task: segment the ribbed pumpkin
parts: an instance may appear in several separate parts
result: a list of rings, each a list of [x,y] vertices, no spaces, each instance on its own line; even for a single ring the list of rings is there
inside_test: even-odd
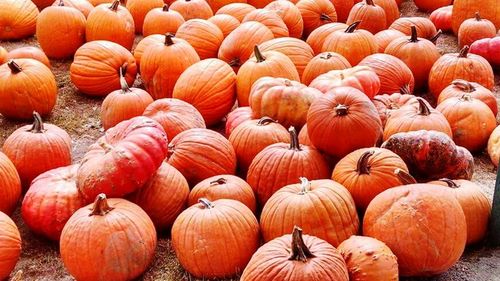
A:
[[[377,33],[374,35],[375,41],[378,47],[378,52],[380,53],[384,53],[387,46],[394,40],[405,36],[405,34],[397,30],[390,29],[386,29]]]
[[[130,88],[123,76],[124,69],[120,68],[120,79],[121,89],[111,92],[103,101],[101,107],[101,114],[100,114],[102,126],[106,130],[116,125],[122,121],[130,119],[134,117],[142,115],[147,106],[153,102],[152,97],[145,91],[139,88]]]
[[[387,23],[386,14],[384,9],[378,5],[374,3],[374,0],[364,0],[358,3],[353,6],[349,13],[346,23],[349,25],[353,24],[355,22],[360,21],[359,28],[366,30],[374,34],[387,28]]]
[[[68,272],[78,280],[131,280],[139,276],[146,270],[153,259],[157,241],[156,231],[153,223],[146,213],[138,206],[124,199],[106,199],[106,195],[100,193],[94,203],[78,210],[67,222],[61,234],[60,245],[61,258]],[[127,250],[126,256],[115,249]]]
[[[247,176],[247,181],[252,187],[256,195],[259,206],[261,209],[270,197],[278,190],[284,186],[290,184],[295,183],[299,177],[306,177],[311,180],[328,178],[330,172],[328,164],[318,150],[310,146],[302,145],[299,143],[297,133],[293,127],[289,128],[290,136],[290,143],[277,143],[267,147],[255,156],[249,168]]]
[[[224,38],[222,31],[214,24],[206,20],[198,19],[192,19],[183,23],[178,29],[176,33],[177,38],[183,39],[189,43],[196,51],[201,59],[216,58],[218,53],[219,48]]]
[[[130,51],[134,43],[135,35],[135,30],[134,19],[128,10],[124,7],[120,5],[120,0],[115,0],[110,4],[102,4],[97,6],[92,10],[87,18],[86,31],[86,37],[87,41],[105,40],[117,43]]]
[[[207,19],[213,16],[213,12],[207,1],[203,0],[178,0],[173,2],[170,6],[171,9],[180,13],[186,21],[192,19]]]
[[[254,46],[254,56],[244,63],[240,68],[237,74],[237,98],[239,107],[249,105],[249,98],[252,86],[259,78],[267,76],[275,77],[279,77],[291,80],[300,81],[300,77],[292,61],[285,55],[276,51],[261,52],[258,46]]]
[[[330,180],[316,180],[310,181],[305,178],[301,178],[301,183],[288,185],[280,189],[269,198],[262,211],[260,219],[261,230],[263,237],[266,242],[286,234],[295,225],[302,225],[307,233],[322,239],[336,247],[343,241],[353,235],[357,234],[359,230],[359,221],[354,200],[345,187],[334,181]]]
[[[185,70],[180,76],[175,85],[173,92],[173,98],[182,100],[194,106],[200,112],[208,126],[214,125],[221,121],[231,110],[236,100],[236,75],[231,67],[223,61],[218,59],[206,59],[192,65]]]
[[[308,44],[301,40],[295,38],[289,37],[281,37],[283,38],[278,38],[267,41],[259,45],[259,49],[263,52],[272,51],[277,51],[282,53],[286,55],[294,64],[298,72],[299,76],[303,76],[302,75],[306,66],[309,62],[314,56],[314,52]]]
[[[465,20],[473,16],[475,12],[479,11],[484,18],[488,19],[493,22],[498,30],[500,27],[500,14],[499,9],[498,2],[494,0],[485,0],[481,1],[467,0],[456,0],[453,4],[453,10],[452,25],[453,31],[457,34],[460,26]]]
[[[341,54],[348,60],[351,65],[356,65],[366,57],[377,52],[377,46],[373,35],[368,31],[357,28],[361,21],[357,21],[349,26],[348,28],[343,31],[335,31],[325,39],[324,43],[321,49],[322,52],[335,52]]]
[[[20,178],[15,166],[12,162],[4,153],[0,152],[0,186],[2,186],[2,189],[0,189],[0,212],[11,215],[17,205],[19,199],[21,195],[21,190],[22,190]]]
[[[154,34],[176,33],[178,29],[185,21],[181,14],[174,10],[170,10],[168,5],[164,4],[163,8],[155,8],[149,11],[145,16],[142,28],[142,33],[144,37]]]
[[[409,91],[406,87],[401,89],[399,93],[388,94],[376,95],[372,100],[379,114],[384,128],[388,118],[392,112],[399,109],[403,106],[410,102],[415,96],[409,93]]]
[[[444,272],[456,263],[462,254],[465,246],[467,232],[466,219],[459,203],[450,191],[440,186],[429,184],[413,184],[389,189],[380,194],[371,202],[366,211],[363,223],[363,234],[377,239],[385,243],[397,257],[401,276],[427,276],[434,275]],[[399,228],[393,228],[396,223]],[[438,225],[442,227],[434,227]]]
[[[364,93],[367,97],[372,98],[379,92],[380,86],[380,80],[375,72],[371,68],[364,66],[355,66],[355,67],[339,70],[333,70],[318,76],[311,82],[309,86],[317,89],[324,93],[327,93],[337,87],[347,86],[355,88]]]
[[[451,32],[452,30],[452,13],[453,5],[449,5],[437,9],[432,12],[429,17],[429,18],[433,23],[435,25],[436,29],[441,30],[444,32]]]
[[[133,193],[128,197],[131,201],[139,206],[146,212],[153,222],[157,231],[169,230],[177,217],[186,207],[187,200],[189,195],[189,186],[185,178],[177,169],[165,162],[163,162],[151,179],[141,188],[137,191]]]
[[[42,173],[55,168],[66,166],[71,164],[71,139],[67,132],[57,126],[50,124],[44,124],[39,114],[36,112],[33,113],[34,121],[33,125],[27,125],[20,128],[15,131],[6,139],[2,149],[5,154],[11,159],[19,174],[23,187],[28,188],[32,180]]]
[[[500,160],[500,126],[497,126],[490,136],[487,146],[487,151],[492,163],[497,168]]]
[[[343,23],[335,22],[333,23],[328,23],[321,26],[315,29],[311,32],[307,38],[306,42],[313,50],[315,54],[320,54],[324,42],[329,35],[336,31],[345,30],[349,26]]]
[[[465,94],[469,94],[472,98],[478,99],[485,103],[492,111],[494,116],[496,116],[498,112],[497,100],[493,93],[489,90],[477,83],[473,82],[469,82],[461,79],[457,79],[452,81],[450,85],[445,88],[439,95],[437,103],[438,105],[447,99],[453,97],[461,97]]]
[[[208,19],[208,21],[216,25],[222,32],[224,38],[225,38],[234,30],[240,25],[240,22],[234,17],[230,15],[222,14],[218,15],[215,15],[212,17]]]
[[[256,200],[252,189],[249,184],[239,177],[232,175],[219,175],[205,179],[197,184],[189,194],[188,205],[191,206],[198,203],[199,199],[204,198],[213,201],[220,199],[231,199],[239,201],[248,207],[252,212],[256,213]]]
[[[0,40],[16,40],[25,38],[34,35],[36,30],[36,23],[39,12],[37,8],[33,2],[29,0],[5,0],[0,2],[0,11],[3,11],[0,15],[0,22],[2,23],[0,29]]]
[[[359,0],[331,0],[331,2],[334,6],[337,14],[337,21],[340,22],[346,22],[348,18],[350,11],[354,8],[355,4],[359,3],[361,1]]]
[[[263,24],[269,28],[273,34],[274,38],[287,37],[289,36],[288,28],[280,16],[278,16],[275,12],[271,10],[261,9],[257,9],[250,12],[243,18],[242,23],[253,21],[259,22]]]
[[[8,53],[8,52],[5,48],[0,46],[0,65],[4,63],[7,59],[6,60]]]
[[[189,43],[182,39],[176,38],[171,34],[164,35],[164,42],[154,42],[146,49],[141,58],[141,77],[148,92],[154,99],[167,98],[172,97],[174,86],[180,76],[187,68],[200,60],[196,51]]]
[[[497,32],[495,25],[490,21],[486,19],[482,19],[479,13],[480,12],[476,12],[475,17],[465,20],[460,26],[458,33],[458,40],[460,48],[466,45],[470,45],[474,42],[480,39],[487,38],[492,38],[496,36]]]
[[[337,14],[334,5],[328,0],[300,0],[294,5],[299,9],[302,16],[303,21],[304,25],[303,36],[306,37],[314,30],[319,27],[325,24],[332,23],[337,21]]]
[[[245,0],[207,0],[208,3],[214,13],[218,11],[219,9],[224,7],[230,4],[235,3],[247,3],[247,1]]]
[[[219,9],[216,13],[216,15],[223,14],[231,15],[241,22],[247,14],[256,9],[255,7],[246,3],[233,3],[226,5]]]
[[[281,0],[277,1],[273,1],[266,5],[265,9],[275,12],[278,16],[280,16],[287,27],[290,37],[301,38],[303,31],[304,27],[304,23],[299,9],[291,2],[286,0]]]
[[[322,95],[320,91],[314,88],[306,86],[298,82],[282,78],[263,77],[254,82],[249,98],[250,105],[254,117],[259,118],[267,116],[279,121],[284,127],[294,126],[300,129],[306,122],[308,110],[312,103]]]
[[[308,85],[317,77],[322,74],[326,73],[332,70],[341,70],[346,69],[351,67],[350,63],[341,55],[333,52],[325,52],[319,54],[310,60],[306,66],[302,74],[301,81],[303,84]]]
[[[173,138],[169,144],[169,151],[168,162],[183,174],[192,187],[204,179],[217,175],[224,174],[235,174],[237,162],[236,155],[230,142],[217,132],[206,129],[196,128],[183,131]]]
[[[441,58],[437,60],[431,69],[429,76],[429,90],[435,97],[439,95],[443,89],[447,87],[453,80],[458,79],[466,80],[472,82],[476,82],[488,89],[493,89],[494,85],[494,74],[491,65],[483,57],[473,54],[468,53],[470,47],[466,46],[458,53],[452,53],[443,55]]]
[[[247,3],[257,8],[263,8],[268,4],[274,1],[272,0],[248,0]]]
[[[91,11],[94,7],[94,5],[87,0],[62,0],[64,4],[64,6],[71,7],[72,7],[78,10],[87,18]],[[55,0],[52,5],[54,6],[58,6],[61,0],[56,0]]]
[[[159,123],[147,117],[139,116],[122,122],[106,131],[105,135],[98,139],[96,143],[89,147],[89,151],[85,154],[78,170],[77,187],[88,203],[99,194],[103,192],[112,197],[121,197],[137,190],[143,186],[153,175],[167,156],[167,136]]]
[[[492,66],[496,68],[500,67],[500,36],[497,36],[493,38],[486,38],[478,40],[471,44],[470,48],[470,52],[481,56],[487,60]]]
[[[0,279],[7,279],[15,267],[19,259],[21,252],[21,237],[18,229],[15,223],[11,219],[11,218],[2,212],[0,212],[0,250],[2,254],[0,258]]]
[[[172,139],[181,132],[193,128],[206,128],[206,126],[203,117],[193,105],[178,99],[168,98],[159,99],[147,106],[143,114],[145,116],[157,121],[164,129],[169,139]]]
[[[430,12],[442,7],[453,4],[453,0],[415,0],[415,4],[419,10],[427,12]]]
[[[143,30],[143,26],[145,18],[149,11],[156,8],[161,8],[164,4],[163,0],[127,0],[125,6],[132,16],[134,23],[135,29],[135,33],[141,34]]]
[[[374,0],[373,2],[384,10],[386,18],[386,28],[387,28],[396,20],[400,17],[400,13],[398,5],[395,0]]]
[[[302,230],[298,227],[294,227],[292,235],[288,234],[275,239],[265,244],[255,253],[241,276],[241,281],[289,281],[312,280],[325,280],[348,281],[349,277],[345,262],[340,254],[332,245],[325,241],[314,236],[306,235],[302,236]]]
[[[80,11],[75,8],[65,6],[64,0],[60,0],[59,5],[46,8],[38,16],[36,28],[36,37],[41,47],[49,58],[61,59],[69,57],[72,57],[78,48],[85,43],[85,31],[86,21],[85,17]]]
[[[248,120],[244,122],[239,126],[235,128],[229,136],[229,140],[235,151],[237,158],[238,168],[241,173],[245,175],[252,161],[258,153],[271,144],[280,143],[285,143],[289,141],[289,135],[287,130],[281,124],[269,117],[263,117],[257,120]]]
[[[10,51],[7,56],[6,60],[26,58],[24,59],[33,59],[43,63],[45,65],[51,69],[51,65],[49,60],[46,54],[39,48],[37,47],[28,46],[24,47],[20,47]]]
[[[436,28],[432,22],[428,18],[420,17],[402,17],[393,22],[390,26],[389,29],[397,30],[409,36],[411,35],[411,26],[416,26],[417,32],[420,37],[430,40],[435,36],[437,32]]]
[[[78,165],[72,165],[47,171],[36,178],[31,185],[22,202],[21,212],[23,220],[30,229],[37,234],[41,235],[55,241],[59,241],[60,236],[64,226],[71,216],[79,209],[86,205],[76,186],[76,180]]]
[[[245,107],[239,107],[235,109],[228,114],[226,118],[225,132],[225,136],[228,138],[234,129],[244,122],[252,119],[252,112],[251,107],[247,106]]]
[[[82,93],[94,96],[104,96],[115,90],[121,89],[120,76],[120,70],[122,67],[126,70],[124,74],[125,79],[128,85],[132,85],[135,79],[137,71],[137,67],[135,59],[129,51],[123,47],[115,43],[107,41],[93,41],[85,44],[76,51],[74,60],[70,67],[70,74],[71,80]]]
[[[199,203],[192,206],[179,215],[172,228],[172,245],[179,261],[183,268],[195,277],[208,279],[230,277],[240,273],[247,264],[259,245],[259,226],[256,218],[249,208],[239,201],[228,199],[221,199],[213,201],[203,198]]]
[[[142,38],[144,39],[140,40],[133,51],[133,55],[136,61],[136,63],[139,72],[139,67],[141,63],[142,56],[143,56],[145,51],[151,46],[155,45],[156,43],[160,44],[165,41],[165,35],[163,34],[155,34]]]
[[[57,96],[57,87],[55,78],[50,69],[40,62],[32,59],[16,59],[0,65],[0,101],[0,112],[5,118],[24,119],[31,119],[34,110],[38,112],[43,116],[50,114],[56,102]]]

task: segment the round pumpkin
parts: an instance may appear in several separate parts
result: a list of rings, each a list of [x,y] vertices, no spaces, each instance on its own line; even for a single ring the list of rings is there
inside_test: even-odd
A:
[[[328,72],[332,70],[341,70],[346,69],[351,67],[350,63],[341,55],[333,52],[325,52],[319,54],[310,60],[306,66],[302,74],[301,82],[306,85],[310,85],[312,81],[320,75]]]
[[[478,40],[471,44],[470,48],[470,52],[481,56],[487,60],[495,68],[500,67],[500,36],[497,36],[493,38],[486,38]]]
[[[415,85],[415,81],[412,72],[405,63],[396,57],[386,54],[373,54],[363,59],[359,64],[361,66],[369,66],[379,77],[381,85],[380,87],[379,94],[387,93],[388,94],[399,92],[403,88],[408,87],[410,91],[408,92],[412,93]]]
[[[301,13],[304,25],[303,36],[306,37],[314,30],[322,25],[330,23],[337,22],[337,14],[334,5],[328,0],[300,0],[295,4]]]
[[[453,4],[453,0],[415,0],[415,4],[419,10],[427,12],[430,12],[442,7]]]
[[[487,147],[487,151],[490,158],[495,167],[499,167],[498,166],[500,159],[500,126],[497,126],[491,134],[488,141]]]
[[[241,22],[247,14],[256,9],[255,7],[246,3],[231,3],[220,8],[216,13],[216,15],[223,14],[230,15],[236,18],[237,20]]]
[[[392,112],[399,109],[403,106],[410,102],[415,96],[409,93],[409,91],[406,87],[401,89],[400,93],[387,94],[377,95],[372,99],[372,101],[377,109],[384,128],[388,119]]]
[[[161,8],[164,4],[163,0],[127,0],[125,7],[130,13],[133,19],[135,28],[135,33],[141,34],[143,30],[143,26],[145,18],[149,11],[156,8]]]
[[[418,35],[423,38],[430,40],[435,36],[437,32],[436,28],[430,19],[423,17],[401,17],[395,21],[390,25],[389,29],[397,30],[409,36],[410,36],[412,32],[411,30],[411,26],[415,26],[417,30]]]
[[[91,11],[94,7],[94,5],[87,0],[55,0],[52,5],[55,6],[59,6],[60,3],[63,2],[64,6],[68,7],[72,7],[78,10],[87,18]]]
[[[225,38],[234,30],[240,25],[240,21],[239,21],[234,17],[230,15],[222,14],[218,14],[220,15],[215,15],[212,17],[208,19],[208,21],[216,25],[222,32],[224,38]]]
[[[460,48],[464,47],[466,45],[470,45],[474,42],[480,39],[487,38],[491,38],[495,37],[497,33],[497,29],[494,24],[490,21],[486,19],[481,18],[479,12],[475,12],[475,17],[465,20],[460,26],[458,30],[458,40]]]
[[[307,38],[306,42],[313,50],[315,54],[320,54],[324,42],[329,35],[336,31],[345,30],[349,26],[343,23],[335,22],[333,23],[329,23],[322,25],[311,32]]]
[[[170,6],[171,9],[180,13],[186,21],[193,19],[203,19],[205,20],[213,16],[213,12],[207,1],[203,0],[178,0],[173,2]]]
[[[0,29],[0,40],[19,40],[34,35],[36,30],[36,23],[39,12],[35,4],[29,0],[5,0],[0,2],[0,22],[2,23]]]
[[[380,80],[375,72],[371,68],[364,66],[355,66],[355,67],[339,70],[333,70],[318,76],[311,82],[309,86],[317,89],[324,93],[328,92],[336,87],[347,86],[355,88],[363,92],[367,97],[372,98],[379,92],[380,86]]]
[[[472,97],[480,100],[486,104],[492,111],[494,116],[496,116],[498,112],[497,100],[493,93],[489,90],[477,83],[473,82],[469,82],[461,79],[457,79],[452,81],[450,85],[445,88],[439,95],[437,103],[438,105],[447,99],[453,97],[461,97],[465,94],[468,94]]]
[[[245,0],[207,0],[208,3],[214,13],[218,11],[219,9],[224,7],[230,4],[237,3],[247,3],[247,1]]]
[[[36,47],[33,47],[29,46],[27,47],[21,47],[10,51],[7,56],[6,60],[19,59],[23,58],[26,59],[33,59],[43,63],[45,65],[49,68],[51,68],[51,65],[49,60],[46,54],[40,49]]]
[[[271,51],[275,51],[280,52],[287,56],[292,61],[296,68],[300,77],[303,75],[304,70],[306,66],[311,60],[314,56],[314,52],[308,44],[303,41],[296,38],[288,37],[281,37],[283,38],[278,38],[267,41],[259,45],[259,49],[263,52]]]
[[[400,17],[400,11],[396,1],[392,0],[374,0],[373,2],[384,10],[386,19],[386,26],[384,29],[389,27],[392,23]]]
[[[366,30],[374,34],[387,28],[387,22],[385,10],[380,6],[374,3],[374,0],[364,0],[358,3],[353,6],[349,13],[346,23],[349,25],[353,24],[355,22],[360,21],[359,28]]]
[[[21,190],[22,190],[20,178],[15,166],[12,162],[4,153],[0,152],[0,186],[2,187],[0,190],[0,212],[11,215],[16,207],[21,195]]]
[[[380,53],[384,53],[388,45],[394,40],[405,36],[405,34],[397,30],[390,29],[386,29],[379,32],[374,35],[375,41],[378,47],[378,52]]]
[[[287,37],[289,36],[289,32],[286,25],[282,19],[278,14],[271,10],[261,9],[257,9],[250,12],[243,18],[242,23],[253,21],[259,22],[263,24],[270,29],[274,36],[274,38]]]
[[[264,9],[270,10],[275,12],[278,16],[280,16],[287,27],[290,37],[301,38],[303,31],[304,27],[304,23],[299,9],[292,2],[285,0],[280,0],[278,1],[273,1],[266,5]]]
[[[38,8],[41,11],[48,7],[53,3],[52,0],[32,0],[32,1]]]
[[[435,25],[436,29],[441,30],[444,32],[451,32],[452,30],[452,13],[453,5],[449,5],[447,6],[441,7],[435,10],[430,14],[429,18],[433,23]]]
[[[156,44],[156,43],[160,44],[164,42],[165,40],[165,35],[163,34],[154,34],[147,36],[140,40],[133,51],[133,55],[136,61],[136,65],[139,73],[140,71],[140,67],[142,56],[143,56],[145,51],[151,46]]]
[[[0,212],[0,251],[3,253],[0,257],[0,279],[8,279],[9,275],[14,269],[20,257],[22,244],[21,243],[21,237],[18,229],[15,223],[4,213]]]
[[[224,38],[222,31],[214,24],[206,20],[198,19],[191,19],[183,23],[178,29],[176,33],[177,38],[183,39],[191,45],[196,51],[201,59],[216,58],[218,53],[219,48]]]
[[[499,9],[498,2],[494,0],[485,0],[481,1],[469,0],[455,0],[453,4],[453,10],[452,25],[453,31],[457,34],[460,26],[465,20],[473,16],[475,12],[480,12],[483,18],[490,20],[496,27],[496,29],[500,29],[500,14]]]
[[[176,33],[178,29],[185,21],[181,14],[174,10],[170,10],[168,5],[164,4],[163,8],[155,8],[150,10],[145,16],[142,28],[142,33],[144,37],[154,34]]]
[[[232,131],[242,123],[244,122],[252,119],[252,112],[251,108],[249,106],[245,107],[239,107],[235,109],[228,114],[226,118],[225,132],[225,136],[229,138]]]

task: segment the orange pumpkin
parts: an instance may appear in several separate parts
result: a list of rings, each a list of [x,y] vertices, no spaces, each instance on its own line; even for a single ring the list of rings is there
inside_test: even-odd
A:
[[[269,28],[273,34],[274,38],[287,37],[289,36],[289,32],[287,27],[283,20],[278,14],[271,10],[261,9],[257,9],[250,12],[243,18],[242,23],[253,21],[259,22],[263,24]]]
[[[453,0],[415,0],[415,4],[419,10],[427,12],[431,12],[437,9],[445,6],[453,4]]]
[[[366,30],[374,34],[387,28],[387,23],[386,14],[384,9],[378,5],[374,3],[374,0],[365,0],[353,6],[349,13],[346,23],[350,25],[356,22],[360,21],[359,28]]]
[[[240,25],[240,22],[234,17],[230,15],[222,14],[218,14],[220,15],[215,15],[212,17],[208,19],[208,21],[216,25],[222,32],[224,38],[225,38],[234,30]]]
[[[476,12],[475,17],[465,20],[460,26],[458,30],[458,40],[460,48],[464,47],[466,45],[470,45],[474,42],[480,39],[487,38],[492,38],[496,36],[497,30],[494,24],[490,21],[486,19],[481,18],[479,12]]]
[[[0,40],[19,40],[34,35],[36,30],[36,23],[39,12],[37,8],[33,2],[29,0],[5,0],[0,2],[0,22],[2,23],[0,29]]]
[[[394,40],[405,36],[405,34],[397,30],[390,29],[386,29],[377,33],[374,35],[375,41],[378,47],[378,52],[380,53],[384,53],[387,46]]]
[[[435,25],[436,29],[441,30],[444,32],[451,32],[452,30],[452,13],[453,5],[449,5],[437,9],[432,12],[429,17],[429,18],[433,23]]]
[[[374,4],[378,5],[379,6],[384,10],[386,18],[386,28],[387,28],[396,20],[400,17],[400,12],[397,4],[396,1],[392,0],[373,0]]]
[[[389,29],[397,30],[409,36],[411,35],[411,26],[415,26],[417,30],[418,35],[423,38],[430,40],[435,36],[437,32],[436,28],[432,22],[428,18],[420,17],[401,17],[395,21],[390,25]]]
[[[42,63],[48,67],[48,68],[52,68],[49,60],[46,54],[40,49],[36,47],[33,47],[29,46],[27,47],[21,47],[10,51],[7,56],[6,60],[19,59],[33,59],[38,61]]]
[[[213,12],[209,4],[204,0],[175,0],[170,6],[171,9],[180,13],[186,21],[193,19],[207,19],[213,16]]]
[[[490,136],[488,142],[487,147],[487,151],[492,163],[497,168],[500,160],[500,126],[499,126],[494,129],[494,130]]]
[[[408,87],[410,93],[412,93],[415,85],[413,74],[406,64],[399,59],[391,55],[385,54],[373,54],[363,59],[359,64],[361,66],[369,66],[379,77],[381,85],[380,87],[379,94],[399,92],[402,88]]]
[[[78,10],[87,18],[91,11],[94,7],[94,5],[87,0],[62,0],[64,6],[68,7],[72,7]],[[54,6],[58,6],[60,4],[61,0],[55,0],[52,5]]]
[[[45,8],[51,6],[52,2],[53,4],[52,0],[32,0],[33,3],[37,6],[40,11],[44,10]]]
[[[304,70],[302,76],[301,82],[306,85],[309,85],[314,79],[320,75],[328,72],[332,70],[341,70],[351,68],[351,66],[347,60],[341,55],[333,52],[325,52],[319,54],[309,61]]]
[[[0,279],[8,279],[9,275],[14,269],[18,261],[21,254],[21,237],[18,229],[15,223],[4,213],[0,212],[0,250],[2,254],[0,261]]]
[[[4,153],[0,152],[0,185],[2,188],[0,191],[0,212],[11,215],[16,207],[21,195],[21,183],[20,178],[15,166],[12,162]]]
[[[246,3],[232,3],[227,5],[226,5],[219,9],[216,13],[216,15],[223,14],[231,15],[241,22],[247,14],[251,12],[257,8],[254,7]]]
[[[192,19],[185,22],[180,26],[175,34],[177,38],[183,39],[191,45],[196,51],[201,59],[216,58],[220,46],[224,38],[222,31],[214,24],[206,20],[198,19]]]
[[[139,71],[139,68],[143,54],[144,54],[145,50],[156,43],[160,43],[164,42],[165,38],[165,34],[154,34],[143,38],[136,46],[133,52],[133,55],[136,61],[136,64]]]
[[[498,30],[500,27],[500,16],[498,2],[494,0],[472,1],[474,0],[455,0],[453,4],[453,8],[452,27],[455,34],[457,33],[461,24],[467,19],[473,16],[475,12],[479,11],[484,18],[489,20],[493,22]]]
[[[276,1],[272,1],[267,6],[266,4],[265,9],[275,12],[278,16],[280,16],[287,27],[290,37],[301,38],[303,31],[304,27],[304,23],[299,9],[291,2],[286,0],[280,0]]]
[[[127,0],[125,6],[132,16],[134,21],[135,33],[141,34],[143,30],[143,26],[145,18],[149,11],[156,8],[161,8],[164,4],[163,0]]]
[[[257,8],[263,8],[270,3],[274,2],[272,1],[274,0],[248,0],[247,3]]]
[[[259,45],[259,49],[263,52],[272,51],[277,51],[282,53],[286,55],[292,61],[296,68],[300,77],[301,77],[303,73],[306,66],[309,62],[314,56],[314,52],[308,44],[301,40],[295,38],[289,37],[284,37],[282,38],[278,38],[267,41]]]
[[[443,90],[439,95],[437,103],[438,105],[447,99],[453,97],[461,97],[465,94],[468,94],[472,97],[480,100],[486,104],[492,111],[494,116],[496,116],[498,112],[498,107],[496,98],[492,92],[479,84],[474,82],[470,82],[461,79],[457,79],[452,81],[450,85],[443,89]]]
[[[142,28],[142,33],[144,37],[154,34],[176,33],[178,29],[185,21],[183,17],[178,11],[170,10],[168,5],[164,4],[163,8],[155,8],[150,10],[145,16]]]
[[[334,23],[329,23],[322,25],[311,32],[307,38],[306,43],[310,45],[316,55],[317,54],[321,53],[322,45],[323,47],[324,42],[329,35],[336,31],[344,30],[348,28],[348,25],[341,23],[336,22]]]
[[[247,1],[245,0],[207,0],[208,3],[214,13],[215,13],[220,9],[230,4],[237,3],[247,3]]]
[[[346,22],[348,18],[350,12],[358,2],[361,2],[358,0],[330,0],[334,6],[337,14],[337,21],[340,22]]]
[[[6,60],[8,53],[8,52],[5,48],[0,46],[0,65],[4,63],[7,59]]]
[[[303,36],[306,37],[314,30],[319,27],[325,24],[332,23],[337,21],[337,14],[334,5],[328,0],[301,0],[296,3],[296,7],[300,10],[302,17],[304,25]]]
[[[377,109],[383,125],[385,127],[386,122],[388,117],[390,116],[392,112],[399,109],[403,106],[410,102],[415,96],[410,93],[408,87],[403,87],[399,93],[387,94],[377,95],[373,97],[372,101]]]
[[[247,106],[245,107],[239,107],[235,109],[228,114],[226,118],[225,131],[225,135],[228,139],[229,138],[233,130],[244,122],[252,119],[252,112],[251,107]]]

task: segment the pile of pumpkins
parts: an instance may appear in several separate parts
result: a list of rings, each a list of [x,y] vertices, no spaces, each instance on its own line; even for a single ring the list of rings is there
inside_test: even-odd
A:
[[[485,239],[492,204],[473,181],[474,156],[486,148],[495,166],[500,159],[500,129],[496,128],[497,101],[493,93],[495,67],[500,66],[500,37],[495,37],[500,26],[500,6],[492,0],[414,0],[419,9],[432,13],[430,17],[400,17],[400,0],[277,0],[220,1],[210,0],[129,0],[122,3],[118,0],[4,0],[0,2],[0,40],[19,40],[35,34],[41,49],[31,46],[8,51],[0,46],[0,113],[6,118],[35,121],[14,131],[3,144],[0,162],[0,280],[9,277],[21,253],[21,236],[10,217],[24,192],[21,208],[22,219],[34,233],[60,243],[61,258],[69,273],[78,280],[131,280],[141,275],[153,261],[158,233],[170,232],[173,248],[182,267],[196,278],[221,278],[241,276],[241,280],[398,280],[399,276],[429,276],[445,272],[458,261],[466,246]],[[91,145],[81,161],[72,164],[70,135],[62,129],[41,119],[50,115],[57,101],[57,85],[49,59],[72,59],[69,77],[81,94],[102,97],[101,121],[106,133]],[[456,32],[461,51],[442,55],[435,44],[442,32]],[[145,35],[132,51],[136,33]],[[139,73],[144,87],[132,87]],[[413,94],[427,91],[429,100]],[[225,132],[210,130],[223,123]]]

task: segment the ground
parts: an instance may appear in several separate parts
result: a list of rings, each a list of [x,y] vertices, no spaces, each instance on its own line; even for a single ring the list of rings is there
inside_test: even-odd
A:
[[[52,61],[52,68],[57,80],[59,91],[58,102],[52,114],[46,121],[57,125],[64,129],[71,135],[73,142],[73,161],[78,162],[86,151],[87,147],[103,134],[99,119],[100,106],[102,99],[92,98],[79,94],[71,82],[69,76],[70,61]],[[25,280],[72,280],[64,268],[59,256],[57,244],[34,236],[24,224],[20,216],[18,208],[13,217],[19,228],[23,239],[23,249],[21,258],[14,272],[22,269]],[[461,260],[447,272],[437,277],[416,279],[402,279],[410,281],[423,280],[456,281],[483,281],[500,280],[500,249],[493,249],[485,245],[477,245],[466,250]],[[171,247],[167,233],[160,236],[155,259],[151,267],[139,280],[195,280],[183,271],[176,259]],[[495,180],[495,169],[487,155],[483,153],[475,156],[476,171],[473,180],[478,183],[491,199]],[[27,123],[11,121],[0,118],[0,144],[4,141],[14,130]],[[457,52],[456,36],[444,35],[438,41],[438,47],[442,53]],[[34,46],[38,45],[35,38],[16,42],[0,42],[1,45],[10,50],[23,46]],[[426,16],[418,11],[411,1],[406,1],[402,7],[403,16]],[[496,96],[500,100],[500,78],[497,70],[495,92]]]

